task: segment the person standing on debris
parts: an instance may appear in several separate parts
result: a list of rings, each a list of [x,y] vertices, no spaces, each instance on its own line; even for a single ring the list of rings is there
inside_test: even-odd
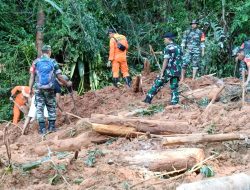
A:
[[[21,110],[24,113],[26,113],[27,108],[26,103],[27,105],[30,95],[29,97],[30,88],[27,86],[16,86],[16,87],[12,89],[10,99],[13,103],[14,101],[13,114],[13,124],[17,125],[19,121],[21,113]]]
[[[142,101],[150,104],[153,98],[164,85],[165,84],[170,81],[171,95],[171,105],[173,105],[178,104],[179,100],[179,95],[178,88],[179,78],[181,74],[182,56],[182,52],[180,46],[174,43],[173,40],[175,37],[174,33],[168,32],[163,36],[166,46],[163,52],[164,56],[163,65],[162,67],[160,76],[155,80],[153,85],[151,89],[148,92],[145,99]]]
[[[193,81],[195,78],[198,70],[200,66],[201,59],[201,55],[203,57],[205,53],[205,34],[199,29],[198,28],[198,24],[199,24],[197,20],[193,20],[190,24],[191,24],[191,28],[185,31],[182,40],[181,46],[184,53],[183,60],[182,70],[181,75],[181,80],[182,82],[185,78],[186,71],[189,64],[191,63],[192,67],[192,75]]]
[[[239,68],[242,80],[244,78],[245,78],[246,74],[248,75],[246,82],[244,80],[246,86],[250,80],[250,39],[249,39],[245,41],[241,46],[239,51],[237,55],[237,59],[240,60],[240,68]],[[244,53],[244,57],[243,59],[243,55]],[[243,76],[244,74],[244,77]]]
[[[36,116],[36,112],[35,101],[35,96],[33,96],[31,101],[31,105],[29,110],[28,115],[25,120],[23,127],[23,130],[22,134],[25,134],[26,129],[30,123],[31,123],[35,120]],[[54,88],[56,97],[56,102],[57,106],[64,116],[66,115],[62,107],[60,101],[61,103],[61,91],[62,93],[61,87],[63,84],[56,79],[54,84]],[[44,111],[44,117],[48,118],[48,112],[45,104]],[[63,80],[69,81],[69,78],[65,75],[63,75],[61,76],[65,79]],[[72,90],[68,90],[69,92]]]
[[[114,29],[109,29],[108,32],[110,40],[109,47],[110,45],[109,55],[109,59],[107,63],[107,67],[110,67],[112,63],[113,82],[114,86],[117,87],[118,87],[119,77],[119,69],[121,69],[121,72],[126,83],[130,88],[131,86],[131,80],[127,63],[127,58],[126,56],[128,48],[128,43],[126,37],[123,35],[116,33]]]
[[[33,97],[31,99],[31,103],[27,117],[26,116],[25,120],[22,130],[22,134],[25,134],[26,130],[26,129],[30,123],[34,123],[33,122],[36,118],[36,114],[35,99],[35,95],[33,95]],[[44,117],[48,118],[48,112],[46,106],[44,108]]]
[[[43,112],[44,110],[44,106],[46,105],[48,112],[48,122],[49,120],[48,132],[52,132],[56,130],[55,126],[56,116],[56,109],[55,86],[54,86],[56,78],[63,84],[68,87],[72,86],[72,81],[66,81],[62,76],[58,64],[55,60],[50,58],[51,54],[51,46],[45,44],[42,48],[42,56],[34,61],[30,70],[31,75],[30,78],[29,86],[31,90],[35,81],[34,89],[35,87],[35,99],[37,111],[37,119],[39,123],[39,134],[46,134],[46,129],[45,120]]]

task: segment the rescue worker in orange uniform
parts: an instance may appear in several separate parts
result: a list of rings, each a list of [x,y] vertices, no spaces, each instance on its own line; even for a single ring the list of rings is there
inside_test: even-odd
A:
[[[110,44],[109,56],[109,60],[107,64],[107,67],[110,67],[112,63],[113,82],[114,86],[117,87],[118,87],[119,77],[119,72],[121,69],[121,72],[126,83],[130,88],[131,86],[131,79],[129,73],[128,65],[127,64],[127,60],[126,56],[128,48],[128,43],[126,37],[123,35],[116,33],[114,29],[109,29],[108,32],[110,40],[109,46]]]
[[[21,111],[24,112],[25,112],[26,109],[24,108],[27,108],[26,105],[28,102],[30,95],[30,88],[27,86],[16,86],[16,87],[12,89],[11,94],[10,100],[14,102],[13,113],[13,124],[17,124],[20,118]]]

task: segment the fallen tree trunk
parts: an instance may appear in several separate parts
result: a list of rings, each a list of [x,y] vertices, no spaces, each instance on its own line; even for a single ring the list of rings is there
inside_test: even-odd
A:
[[[44,141],[40,143],[33,148],[33,150],[37,155],[41,156],[47,153],[48,153],[48,146],[52,152],[57,151],[57,152],[70,151],[76,152],[81,150],[81,147],[86,147],[90,145],[90,144],[94,142],[97,143],[98,141],[102,141],[107,138],[98,134],[99,133],[91,132],[87,132],[80,135],[75,138],[64,139],[62,140],[57,139],[46,141]]]
[[[212,85],[199,89],[193,90],[181,93],[181,95],[185,98],[181,98],[180,102],[181,101],[182,102],[186,99],[202,99],[206,97],[210,100],[216,95],[220,88],[216,85]]]
[[[100,114],[92,114],[89,122],[96,123],[110,125],[116,125],[132,127],[136,129],[136,131],[141,132],[149,132],[153,134],[179,134],[190,133],[188,122],[184,121],[180,121],[172,120],[174,121],[155,120],[151,120],[140,118],[131,117],[133,118],[127,118],[120,116],[116,116]]]
[[[197,143],[212,142],[230,141],[233,140],[246,140],[244,139],[250,135],[229,133],[230,134],[215,134],[211,135],[207,134],[192,134],[184,136],[176,137],[167,137],[163,139],[162,143],[164,146],[175,145],[179,145],[187,143],[191,143],[193,144]]]
[[[74,127],[67,128],[67,129],[63,131],[59,131],[58,134],[58,139],[65,139],[75,137],[81,134],[86,132],[88,130],[92,128],[92,124],[87,121],[87,119],[81,119],[78,121],[77,122]]]
[[[117,162],[120,162],[124,164],[145,167],[152,171],[172,171],[175,169],[177,170],[185,168],[188,169],[192,167],[196,164],[202,161],[205,157],[204,152],[202,149],[196,148],[182,148],[180,149],[159,150],[161,151],[154,150],[147,150],[131,152],[130,150],[129,154],[119,153],[118,157],[117,158]]]
[[[183,184],[176,188],[178,189],[175,190],[190,190],[209,189],[227,190],[231,189],[236,190],[249,190],[250,184],[250,176],[244,173],[238,173],[240,174],[235,174],[231,176],[222,177],[204,180],[196,182]]]

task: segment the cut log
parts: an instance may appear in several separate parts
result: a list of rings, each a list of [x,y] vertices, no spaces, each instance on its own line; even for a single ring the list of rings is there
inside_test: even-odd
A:
[[[248,133],[248,135],[244,134],[238,134],[231,133],[227,134],[215,134],[211,135],[207,134],[191,134],[186,136],[174,137],[168,137],[164,138],[162,144],[166,146],[173,145],[179,145],[187,143],[194,144],[198,143],[213,142],[229,141],[234,140],[245,140],[245,138],[250,136]]]
[[[98,124],[92,123],[92,127],[95,132],[105,135],[115,136],[124,137],[136,137],[141,135],[145,135],[145,133],[137,132],[135,128],[131,127],[127,127],[123,126],[112,125]]]
[[[70,151],[76,152],[81,150],[81,147],[85,147],[89,146],[92,142],[97,142],[98,140],[102,141],[104,138],[108,139],[105,137],[104,137],[97,133],[93,132],[87,132],[80,135],[75,138],[66,139],[62,140],[54,139],[55,140],[44,141],[40,143],[33,148],[33,150],[37,155],[41,156],[47,153],[48,153],[48,146],[52,152],[57,151],[57,152]]]
[[[202,161],[205,157],[204,152],[202,149],[196,148],[182,148],[180,149],[173,149],[156,151],[156,150],[139,151],[133,152],[130,151],[129,154],[119,153],[119,156],[117,157],[117,161],[129,165],[133,165],[143,167],[145,167],[152,171],[172,171],[175,169],[177,170],[185,168],[188,169],[192,167],[196,164]]]
[[[133,117],[129,118],[125,118],[120,116],[107,115],[101,114],[92,114],[90,120],[90,122],[94,123],[110,125],[126,126],[135,128],[137,132],[149,132],[152,134],[161,134],[165,135],[172,134],[181,134],[188,133],[192,132],[190,131],[188,126],[188,122],[184,121],[180,121],[172,120],[174,121],[162,120],[151,120],[140,118]]]
[[[210,100],[216,95],[220,88],[216,85],[212,85],[199,89],[193,90],[185,92],[184,91],[181,95],[186,98],[181,98],[180,102],[181,101],[182,102],[186,99],[202,99],[206,97]]]
[[[222,177],[204,180],[196,182],[184,184],[180,185],[176,190],[194,190],[211,189],[216,190],[214,189],[223,190],[230,190],[228,189],[237,190],[249,190],[250,186],[250,176],[244,173],[238,173],[240,174],[235,174],[231,176]]]
[[[133,88],[132,86],[133,92],[137,93],[138,92],[142,92],[143,91],[142,88],[142,80],[141,75],[137,75],[134,80],[133,83]]]
[[[146,57],[144,60],[144,65],[143,74],[146,75],[150,74],[151,70],[150,67],[150,63],[148,59]]]

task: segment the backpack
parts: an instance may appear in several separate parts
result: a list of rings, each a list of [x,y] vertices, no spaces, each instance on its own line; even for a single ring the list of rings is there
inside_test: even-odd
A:
[[[126,50],[126,46],[125,46],[118,41],[115,37],[113,37],[115,40],[117,44],[117,48],[122,51],[125,51]]]
[[[37,60],[39,61],[35,64],[37,79],[36,77],[37,88],[40,89],[52,89],[54,86],[55,79],[54,70],[54,60],[49,58],[45,58],[47,59],[43,59]]]

